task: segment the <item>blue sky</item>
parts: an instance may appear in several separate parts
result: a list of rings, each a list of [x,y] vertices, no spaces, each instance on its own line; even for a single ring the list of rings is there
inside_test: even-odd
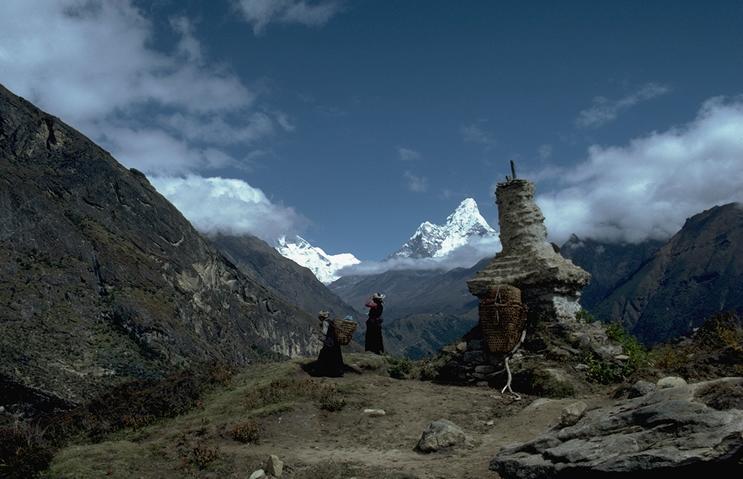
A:
[[[475,197],[485,218],[497,228],[493,185],[508,172],[508,160],[515,160],[521,173],[535,180],[552,235],[559,241],[571,232],[608,240],[634,241],[671,234],[687,216],[719,203],[739,200],[743,175],[743,1],[693,2],[519,2],[242,0],[125,2],[69,1],[8,1],[0,5],[0,82],[61,117],[107,147],[124,164],[142,169],[201,229],[251,232],[267,239],[295,231],[331,253],[350,252],[363,259],[379,259],[396,250],[423,220],[442,221],[464,197]],[[200,181],[209,178],[233,179],[238,182]]]

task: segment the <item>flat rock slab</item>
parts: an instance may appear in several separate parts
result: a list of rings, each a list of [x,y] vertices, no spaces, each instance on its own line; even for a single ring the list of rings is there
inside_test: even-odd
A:
[[[703,472],[707,475],[729,473],[742,468],[743,450],[743,378],[724,378],[716,380],[661,389],[637,398],[618,401],[614,405],[589,411],[572,426],[554,429],[531,441],[502,449],[491,462],[490,469],[499,473],[504,479],[591,478],[677,477],[680,472]]]

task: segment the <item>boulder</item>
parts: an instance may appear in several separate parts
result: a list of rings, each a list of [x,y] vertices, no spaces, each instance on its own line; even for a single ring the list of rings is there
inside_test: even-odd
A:
[[[686,385],[687,383],[683,378],[674,376],[669,376],[659,379],[657,382],[657,387],[660,389],[676,387]]]
[[[385,410],[381,409],[364,409],[363,413],[368,416],[373,417],[378,417],[385,416],[386,414]]]
[[[267,477],[265,472],[263,469],[259,469],[255,471],[249,476],[249,479],[262,479]]]
[[[743,378],[724,378],[716,380],[656,390],[640,397],[618,401],[611,405],[589,411],[572,426],[554,429],[529,442],[501,449],[491,462],[490,469],[499,473],[504,479],[525,478],[533,479],[590,477],[595,478],[663,478],[677,477],[681,473],[700,473],[730,477],[724,474],[739,467],[743,452]]]
[[[656,390],[656,387],[657,386],[647,381],[639,380],[630,387],[628,394],[628,398],[634,398],[646,395]]]
[[[564,427],[571,426],[575,424],[582,418],[585,413],[587,409],[587,404],[582,401],[578,401],[564,407],[561,413],[560,421],[559,426]]]
[[[462,429],[453,423],[445,419],[440,419],[429,424],[423,432],[421,437],[416,447],[416,449],[422,452],[434,452],[443,449],[463,445],[465,441],[466,437]]]
[[[278,456],[274,455],[270,455],[266,462],[265,471],[270,475],[277,478],[281,477],[283,473],[283,461],[280,460]]]

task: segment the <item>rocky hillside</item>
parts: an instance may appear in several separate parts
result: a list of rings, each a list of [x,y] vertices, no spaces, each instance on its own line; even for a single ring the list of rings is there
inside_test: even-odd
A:
[[[619,284],[637,272],[657,251],[664,243],[656,240],[649,240],[636,244],[627,243],[615,244],[607,243],[589,239],[582,239],[573,235],[560,249],[560,254],[591,274],[591,280],[587,287],[583,289],[580,302],[585,309],[592,310]]]
[[[743,306],[743,207],[737,204],[729,204],[709,209],[687,220],[682,229],[657,251],[655,255],[634,273],[618,285],[595,308],[595,314],[602,319],[620,321],[645,343],[656,343],[690,332],[692,328],[700,326],[705,319],[716,312],[741,310]]]
[[[232,236],[228,235],[218,235],[208,238],[220,251],[247,276],[303,310],[314,317],[319,310],[329,310],[334,318],[348,315],[358,316],[358,312],[345,303],[316,278],[312,271],[283,256],[264,241],[251,235]]]
[[[186,219],[152,187],[142,173],[124,168],[113,157],[75,130],[0,86],[0,251],[0,374],[2,382],[35,394],[45,394],[71,402],[81,401],[112,384],[136,378],[155,377],[182,365],[215,360],[244,364],[263,352],[296,355],[316,349],[311,333],[312,319],[243,274],[193,229]]]
[[[398,356],[403,356],[414,359],[419,359],[436,354],[442,346],[451,343],[461,337],[475,326],[478,319],[445,314],[423,313],[410,315],[387,324],[383,331],[386,351]]]

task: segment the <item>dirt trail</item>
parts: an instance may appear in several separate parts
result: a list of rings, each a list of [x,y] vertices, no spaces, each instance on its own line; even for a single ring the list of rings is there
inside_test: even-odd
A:
[[[323,379],[338,385],[344,392],[348,405],[340,412],[324,412],[307,405],[265,423],[267,439],[253,452],[280,455],[290,463],[321,464],[328,461],[354,463],[370,474],[379,473],[380,469],[416,478],[498,478],[497,474],[488,470],[489,461],[501,446],[528,440],[555,424],[564,406],[576,400],[539,400],[537,407],[527,407],[538,398],[525,397],[519,402],[493,389],[452,386],[412,380],[398,380],[383,376],[347,374],[343,379]],[[425,426],[432,421],[441,418],[450,420],[461,427],[469,439],[465,448],[429,454],[417,453],[414,448]],[[382,417],[368,417],[363,414],[363,408],[385,409],[386,415]],[[358,474],[358,478],[379,476]],[[589,403],[599,398],[588,398]]]

